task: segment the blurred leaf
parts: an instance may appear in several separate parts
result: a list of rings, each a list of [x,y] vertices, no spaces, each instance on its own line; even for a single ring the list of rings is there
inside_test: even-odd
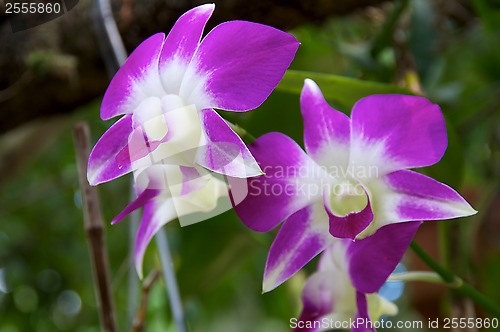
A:
[[[449,121],[447,121],[448,147],[442,159],[436,164],[422,169],[423,173],[441,182],[445,183],[455,189],[459,189],[461,187],[464,176],[465,157],[464,155],[463,148],[455,128]]]
[[[378,34],[375,38],[372,44],[371,50],[371,54],[375,59],[383,49],[392,45],[394,33],[398,25],[397,24],[401,16],[404,12],[408,6],[409,0],[399,0],[395,5],[388,17],[386,19],[382,28]]]
[[[305,80],[307,78],[313,79],[320,87],[326,99],[330,99],[346,107],[352,107],[360,98],[374,94],[388,94],[392,93],[407,94],[414,94],[406,89],[393,85],[361,80],[335,75],[309,72],[292,70],[288,70],[283,79],[276,89],[280,91],[300,94]]]
[[[475,10],[476,14],[480,17],[482,22],[487,29],[491,31],[498,29],[500,16],[500,2],[492,0],[493,1],[481,0],[473,0],[472,4]]]

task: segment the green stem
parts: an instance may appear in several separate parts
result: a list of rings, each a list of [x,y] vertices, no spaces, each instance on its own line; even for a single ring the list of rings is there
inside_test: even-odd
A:
[[[240,137],[246,141],[246,143],[253,143],[256,139],[256,137],[252,135],[247,131],[243,128],[239,126],[228,121],[226,121],[233,131],[237,133]]]
[[[395,273],[391,274],[387,280],[390,281],[402,281],[407,282],[414,281],[418,281],[434,283],[446,285],[450,285],[445,282],[441,276],[435,272],[425,271],[412,271],[408,272]]]
[[[413,241],[410,246],[417,256],[418,256],[447,283],[452,285],[456,284],[457,286],[453,288],[455,292],[463,296],[465,296],[473,300],[478,305],[491,314],[497,317],[500,317],[500,307],[474,288],[469,284],[461,279],[437,262],[424,251],[417,243]]]

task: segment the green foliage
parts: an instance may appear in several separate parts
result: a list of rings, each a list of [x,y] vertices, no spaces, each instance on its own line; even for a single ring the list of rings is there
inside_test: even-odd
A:
[[[449,146],[442,162],[423,171],[450,185],[465,195],[474,205],[481,200],[487,186],[497,195],[500,190],[500,70],[498,65],[500,32],[499,8],[494,1],[473,1],[474,16],[466,25],[447,16],[429,0],[410,0],[378,11],[334,19],[322,26],[305,26],[292,31],[302,43],[297,57],[277,89],[259,109],[246,113],[222,115],[256,136],[272,131],[281,131],[302,144],[302,125],[299,106],[299,94],[305,78],[312,78],[318,83],[332,105],[347,113],[359,98],[371,94],[412,92],[400,86],[397,62],[399,49],[394,43],[392,31],[405,36],[405,48],[413,56],[423,89],[427,96],[442,107],[447,120]],[[0,332],[57,331],[93,332],[100,330],[86,242],[83,230],[81,205],[71,133],[72,123],[85,118],[90,122],[94,143],[111,123],[99,120],[97,101],[82,108],[74,118],[67,119],[64,133],[46,132],[56,138],[50,146],[36,154],[2,186],[0,196]],[[214,219],[182,228],[174,221],[167,228],[190,331],[210,332],[215,331],[288,331],[288,320],[298,314],[300,290],[308,271],[304,271],[271,293],[261,295],[262,274],[267,253],[274,234],[258,234],[246,229],[231,210]],[[500,298],[497,285],[499,273],[498,243],[482,243],[476,239],[482,228],[498,230],[499,211],[487,205],[494,217],[486,220],[482,211],[474,220],[476,226],[462,235],[483,258],[479,260],[470,253],[460,258],[466,267],[463,271],[474,271],[466,276],[498,302]],[[106,227],[114,294],[120,330],[126,331],[129,321],[127,314],[128,224],[128,219],[117,225]],[[158,282],[151,290],[146,331],[174,331],[163,282]],[[99,186],[104,215],[107,222],[124,207],[129,199],[130,176]],[[55,60],[54,56],[41,53],[29,58],[33,69],[48,72]],[[153,243],[146,254],[145,273],[160,265]],[[403,306],[401,317],[420,318],[408,301]],[[391,24],[383,24],[391,12],[394,18]],[[444,24],[436,28],[435,21],[444,20]],[[309,272],[314,268],[315,262],[308,265]],[[29,147],[25,153],[30,154],[35,147]]]

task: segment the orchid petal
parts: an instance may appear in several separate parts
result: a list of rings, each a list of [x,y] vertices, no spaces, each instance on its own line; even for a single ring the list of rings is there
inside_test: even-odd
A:
[[[307,153],[321,166],[330,167],[334,165],[346,171],[349,161],[350,123],[348,116],[332,108],[325,100],[320,89],[314,81],[306,79],[300,98],[301,108],[304,124],[304,140]]]
[[[89,158],[87,176],[90,184],[95,185],[112,180],[129,172],[132,170],[130,160],[117,160],[117,157],[123,149],[127,149],[129,136],[133,130],[132,127],[132,116],[128,115],[121,118],[108,129],[98,141],[90,154]]]
[[[403,221],[418,220],[436,220],[449,219],[473,215],[477,213],[463,197],[450,187],[422,174],[412,171],[404,170],[389,174],[385,177],[384,181],[388,188],[397,193],[397,197],[395,207],[399,220]]]
[[[235,179],[229,178],[233,201],[238,192],[235,193],[235,188],[240,188],[246,195],[243,200],[237,200],[233,203],[236,212],[246,226],[256,231],[266,232],[272,229],[292,214],[308,205],[310,200],[316,197],[321,197],[320,185],[311,186],[318,192],[314,193],[307,189],[307,184],[313,182],[312,176],[320,173],[321,169],[316,165],[292,139],[285,135],[278,133],[270,133],[260,137],[248,147],[258,161],[265,174],[261,176],[246,180],[244,184],[235,185],[235,181],[242,182]]]
[[[229,126],[221,116],[211,109],[204,109],[201,113],[201,120],[204,127],[206,138],[206,145],[199,148],[196,158],[198,164],[208,169],[218,173],[234,177],[244,178],[261,175],[262,171],[247,147],[240,138]]]
[[[362,293],[358,291],[356,294],[356,299],[358,310],[355,318],[356,322],[355,326],[351,330],[351,332],[376,332],[373,326],[369,326],[369,321],[371,321],[368,310],[368,303],[366,298],[366,294]]]
[[[357,167],[378,166],[379,176],[401,169],[427,166],[435,163],[441,159],[447,146],[447,136],[445,122],[439,106],[422,97],[399,95],[374,95],[362,99],[354,105],[351,116],[351,165]]]
[[[371,192],[372,202],[372,206],[375,217],[373,222],[366,230],[362,232],[358,238],[362,238],[372,234],[381,227],[388,224],[406,221],[431,220],[438,220],[449,219],[473,215],[477,212],[469,204],[466,200],[450,187],[422,174],[407,170],[403,170],[388,174],[381,178],[371,182],[367,186]]]
[[[156,197],[161,194],[161,191],[157,189],[146,189],[133,201],[126,206],[119,214],[112,219],[111,224],[115,224],[119,222],[124,219],[127,215],[138,209],[142,207]]]
[[[142,268],[144,255],[148,245],[156,233],[167,223],[177,218],[176,211],[172,199],[166,199],[159,201],[156,200],[148,202],[144,207],[142,218],[137,232],[134,255],[134,260],[136,269],[139,276],[142,280],[143,273]]]
[[[379,290],[400,261],[410,244],[419,227],[423,223],[420,221],[414,221],[387,225],[377,230],[376,233],[361,240],[357,240],[351,243],[347,250],[347,255],[349,267],[349,274],[354,286],[359,292],[366,293],[373,293]]]
[[[184,196],[192,193],[199,190],[204,187],[209,180],[204,177],[196,168],[192,167],[180,166],[180,170],[182,174],[182,186],[180,192],[180,196]]]
[[[167,36],[162,48],[159,63],[160,74],[163,86],[167,94],[178,94],[183,77],[190,61],[198,46],[206,24],[215,9],[215,4],[206,4],[194,8],[183,14],[177,21]]]
[[[267,261],[264,274],[263,291],[267,292],[272,290],[287,280],[318,254],[326,248],[331,243],[332,239],[327,231],[327,217],[320,203],[318,203],[300,210],[293,214],[284,222],[271,247]]]
[[[158,71],[158,60],[162,45],[165,37],[163,33],[157,33],[144,41],[135,49],[115,75],[104,95],[101,107],[101,119],[106,120],[121,114],[131,114],[141,102],[148,97],[153,96],[160,96],[164,94]]]
[[[211,108],[218,108],[226,110],[243,111],[255,108],[262,104],[279,82],[293,59],[299,44],[292,35],[268,26],[244,21],[233,21],[223,23],[214,28],[202,41],[194,56],[188,68],[180,89],[180,96],[189,103],[197,105],[198,109]]]
[[[314,322],[318,321],[323,317],[332,312],[334,306],[335,292],[338,287],[336,281],[330,272],[316,272],[308,278],[302,292],[302,299],[303,307],[298,321],[309,322]],[[304,323],[304,328],[298,328],[294,329],[294,332],[310,332],[318,330],[306,328]]]

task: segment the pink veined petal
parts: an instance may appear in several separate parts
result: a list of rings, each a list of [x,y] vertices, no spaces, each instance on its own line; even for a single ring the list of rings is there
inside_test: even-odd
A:
[[[387,225],[377,230],[376,233],[361,240],[356,240],[349,245],[346,256],[347,256],[349,268],[349,274],[354,286],[359,292],[366,293],[373,293],[379,290],[401,260],[412,240],[422,222],[420,221],[414,221]]]
[[[159,64],[160,75],[166,93],[171,94],[178,94],[183,77],[188,66],[198,46],[206,24],[215,9],[215,4],[206,4],[194,8],[183,14],[177,21],[165,39],[161,53]]]
[[[372,208],[374,212],[374,219],[372,223],[362,235],[366,236],[372,234],[381,227],[388,224],[408,221],[429,220],[443,220],[473,215],[477,212],[454,190],[448,186],[419,173],[407,170],[403,170],[388,174],[367,184],[373,198],[372,203]]]
[[[427,166],[435,163],[441,159],[447,147],[447,136],[445,122],[439,106],[422,97],[402,95],[374,95],[362,99],[354,105],[351,116],[351,164],[358,166],[377,166],[379,175],[402,169]]]
[[[88,180],[91,185],[95,185],[112,180],[125,174],[131,171],[131,165],[130,160],[125,160],[117,161],[116,158],[123,149],[127,149],[129,136],[132,132],[132,115],[126,115],[120,119],[109,128],[98,141],[90,154],[89,158],[87,174]]]
[[[244,111],[258,107],[270,94],[282,78],[293,59],[299,44],[292,35],[268,26],[244,21],[231,21],[220,24],[216,27],[203,39],[188,68],[180,89],[180,96],[189,103],[197,105],[198,109],[209,108],[216,108],[235,111]]]
[[[121,114],[131,114],[140,102],[149,96],[160,96],[164,94],[158,71],[158,61],[162,45],[165,37],[163,33],[157,33],[144,41],[135,49],[123,65],[114,76],[104,95],[101,107],[101,119],[106,120]]]
[[[369,195],[365,192],[367,199],[367,204],[360,212],[353,212],[343,216],[336,216],[330,209],[327,203],[324,201],[324,206],[329,218],[329,231],[331,235],[337,238],[346,238],[355,239],[358,234],[359,234],[368,227],[374,218],[374,215],[371,207]]]
[[[234,177],[245,178],[263,174],[261,169],[248,149],[241,139],[229,126],[223,118],[212,109],[205,109],[201,111],[201,119],[204,129],[206,137],[206,145],[198,148],[196,159],[198,164],[212,171],[225,175]]]
[[[376,330],[367,322],[371,320],[369,315],[366,294],[358,291],[356,293],[356,299],[358,310],[355,319],[358,323],[351,329],[351,332],[376,332]]]
[[[331,273],[327,272],[316,272],[308,278],[302,292],[302,298],[303,308],[300,315],[299,320],[300,321],[304,322],[304,328],[295,328],[293,332],[311,332],[316,331],[319,329],[311,328],[307,328],[306,322],[311,322],[314,326],[314,322],[318,322],[323,317],[332,312],[334,307],[334,295],[332,291],[336,287],[335,283],[336,281]]]
[[[312,192],[308,191],[307,183],[315,174],[317,166],[292,139],[282,133],[270,133],[260,137],[253,143],[249,147],[265,174],[258,177],[242,180],[228,178],[231,188],[231,194],[235,211],[246,226],[258,232],[266,232],[272,229],[295,212],[310,204],[310,199],[315,197]],[[321,200],[321,194],[320,190],[316,184],[317,195]],[[235,200],[234,196],[245,196],[243,200]],[[243,195],[239,195],[239,191],[244,191]]]
[[[161,190],[157,189],[145,189],[135,200],[130,203],[116,216],[112,219],[111,223],[116,224],[122,220],[128,215],[134,211],[142,207],[156,197],[161,194]]]
[[[332,239],[327,230],[327,217],[320,203],[317,203],[300,210],[293,214],[284,222],[273,243],[269,252],[264,274],[263,291],[267,292],[272,290],[287,280],[318,254],[321,252],[331,243]]]
[[[347,173],[347,168],[349,161],[350,137],[350,120],[348,116],[332,108],[325,100],[320,89],[314,81],[306,79],[300,98],[301,108],[304,124],[304,142],[307,153],[319,164],[326,167],[336,166],[335,167],[343,168],[336,171],[340,172],[343,170]]]
[[[134,260],[136,269],[139,276],[142,280],[143,274],[143,270],[142,272],[144,255],[148,245],[156,233],[167,223],[177,218],[175,207],[171,198],[167,198],[160,201],[151,201],[145,204],[141,221],[137,232],[134,255]]]

